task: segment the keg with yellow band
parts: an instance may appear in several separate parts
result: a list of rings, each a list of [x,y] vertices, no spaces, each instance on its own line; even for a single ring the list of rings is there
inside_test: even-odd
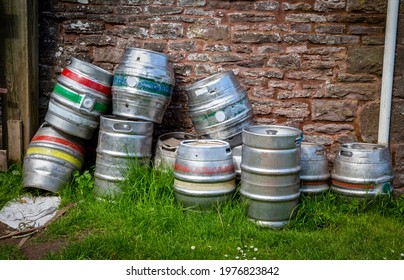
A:
[[[75,166],[76,168],[81,169],[83,162],[76,157],[66,152],[49,148],[43,147],[28,147],[26,154],[27,155],[31,155],[36,154],[48,156],[63,160]]]

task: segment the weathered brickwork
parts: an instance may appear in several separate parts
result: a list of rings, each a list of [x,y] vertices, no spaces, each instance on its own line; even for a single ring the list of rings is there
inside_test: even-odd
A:
[[[169,55],[174,63],[176,83],[171,103],[162,124],[155,127],[158,134],[169,131],[192,131],[193,127],[188,114],[187,98],[184,88],[193,82],[223,70],[233,70],[247,91],[253,106],[256,123],[291,125],[302,129],[307,140],[325,144],[328,150],[331,163],[339,144],[354,141],[376,142],[379,112],[385,24],[387,7],[387,0],[260,0],[256,1],[212,0],[40,0],[40,83],[41,99],[46,100],[53,88],[56,78],[72,56],[84,59],[111,71],[115,69],[125,48],[136,47],[154,50]],[[401,3],[397,39],[397,55],[394,82],[394,101],[391,122],[391,151],[396,174],[395,187],[404,187],[404,63],[401,59],[404,55],[404,15],[404,3]],[[45,102],[41,114],[47,112]]]

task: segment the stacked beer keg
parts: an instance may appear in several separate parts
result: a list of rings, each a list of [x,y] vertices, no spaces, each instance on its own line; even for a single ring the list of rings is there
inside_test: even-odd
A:
[[[248,202],[247,217],[258,225],[273,228],[280,228],[287,224],[299,202],[301,194],[316,195],[329,190],[329,179],[331,178],[331,189],[340,196],[357,197],[389,193],[392,189],[391,182],[393,178],[389,151],[386,146],[361,143],[343,144],[338,152],[330,175],[324,146],[314,143],[303,142],[303,131],[292,127],[276,125],[254,125],[251,105],[246,92],[236,79],[233,71],[224,71],[193,83],[185,89],[188,97],[189,113],[196,133],[170,132],[159,136],[154,153],[154,167],[164,171],[173,170],[175,198],[186,208],[205,210],[229,200],[235,192],[239,182],[241,197]],[[154,123],[161,124],[170,101],[175,82],[172,64],[167,55],[153,51],[136,48],[126,48],[114,74],[74,57],[60,75],[50,97],[49,108],[43,124],[33,138],[25,155],[23,168],[24,186],[57,192],[67,183],[72,172],[81,169],[85,160],[85,141],[91,139],[98,129],[94,178],[94,191],[97,196],[112,197],[122,192],[122,184],[132,166],[147,166],[151,163]]]
[[[246,92],[237,81],[233,71],[225,71],[198,81],[186,88],[188,100],[189,113],[197,135],[198,139],[181,141],[177,147],[174,168],[174,193],[176,198],[183,206],[196,208],[200,210],[205,210],[228,200],[236,190],[236,175],[232,152],[232,148],[241,145],[241,134],[243,129],[253,124],[252,108]]]
[[[98,128],[100,116],[106,112],[111,103],[111,86],[113,77],[111,73],[92,64],[72,57],[69,65],[64,68],[50,96],[49,107],[43,123],[29,144],[23,163],[23,186],[29,188],[36,188],[57,193],[68,181],[73,171],[80,170],[84,162],[85,153],[84,140],[92,138],[94,131]]]
[[[174,84],[174,78],[172,65],[167,56],[163,54],[149,50],[134,48],[127,48],[114,74],[104,70],[90,63],[72,57],[69,65],[64,68],[58,79],[50,98],[48,111],[45,117],[45,122],[40,128],[32,140],[25,155],[23,167],[24,187],[32,187],[57,192],[66,184],[73,171],[80,170],[84,162],[84,141],[92,138],[95,131],[99,129],[96,152],[96,163],[94,177],[94,190],[97,195],[104,196],[113,196],[121,191],[119,184],[125,177],[130,164],[149,165],[152,155],[152,139],[154,123],[161,123],[165,112],[169,104]],[[110,111],[112,102],[112,114],[106,114]]]
[[[164,54],[148,50],[136,48],[126,48],[120,63],[115,71],[112,86],[112,115],[101,117],[94,177],[94,190],[97,195],[109,197],[113,197],[122,191],[120,184],[125,178],[130,166],[148,166],[151,160],[154,123],[161,123],[165,112],[169,104],[175,82],[172,65],[168,57]]]

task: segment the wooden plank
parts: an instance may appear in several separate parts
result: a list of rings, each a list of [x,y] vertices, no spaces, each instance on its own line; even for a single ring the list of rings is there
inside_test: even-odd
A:
[[[9,120],[7,121],[8,133],[8,160],[11,162],[19,162],[21,161],[21,157],[23,154],[23,130],[22,121],[20,120]]]
[[[9,123],[8,120],[22,120],[22,125],[23,133],[21,133],[23,148],[20,152],[27,148],[29,143],[39,126],[39,121],[38,64],[38,1],[32,0],[17,0],[13,1],[5,0],[0,0],[0,6],[4,13],[0,16],[8,23],[1,26],[3,38],[3,44],[0,49],[0,57],[4,57],[4,76],[7,82],[0,87],[7,87],[7,94],[2,94],[3,118],[3,138],[6,148],[11,154],[14,160],[18,156],[12,153],[19,151],[15,146],[19,147],[19,143],[13,143],[16,139],[7,135],[9,133],[13,133],[13,129],[7,128]],[[11,151],[9,145],[14,148]],[[22,155],[18,155],[19,160]],[[10,122],[11,125],[16,123]]]
[[[8,170],[8,165],[7,154],[7,150],[0,150],[0,171],[4,171],[3,172]]]

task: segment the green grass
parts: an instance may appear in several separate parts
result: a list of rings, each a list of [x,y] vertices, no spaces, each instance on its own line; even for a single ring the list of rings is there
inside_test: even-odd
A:
[[[173,191],[173,172],[162,172],[152,169],[132,168],[129,173],[129,178],[122,184],[123,194],[110,201],[98,198],[93,195],[93,178],[91,169],[74,175],[71,181],[60,193],[63,205],[73,201],[78,204],[66,214],[48,227],[44,234],[31,239],[39,244],[44,241],[67,240],[69,244],[59,253],[49,253],[47,259],[128,259],[177,260],[181,259],[200,260],[252,259],[307,260],[325,259],[331,260],[404,259],[404,198],[382,197],[373,201],[341,200],[330,191],[314,198],[303,196],[293,218],[285,228],[277,230],[257,226],[246,218],[246,203],[242,202],[238,193],[228,202],[209,211],[200,212],[183,209],[175,199]],[[16,167],[9,172],[3,173],[0,182],[0,207],[13,197],[26,192],[21,186],[21,170]],[[2,246],[0,259],[18,259],[23,258],[17,248]]]

